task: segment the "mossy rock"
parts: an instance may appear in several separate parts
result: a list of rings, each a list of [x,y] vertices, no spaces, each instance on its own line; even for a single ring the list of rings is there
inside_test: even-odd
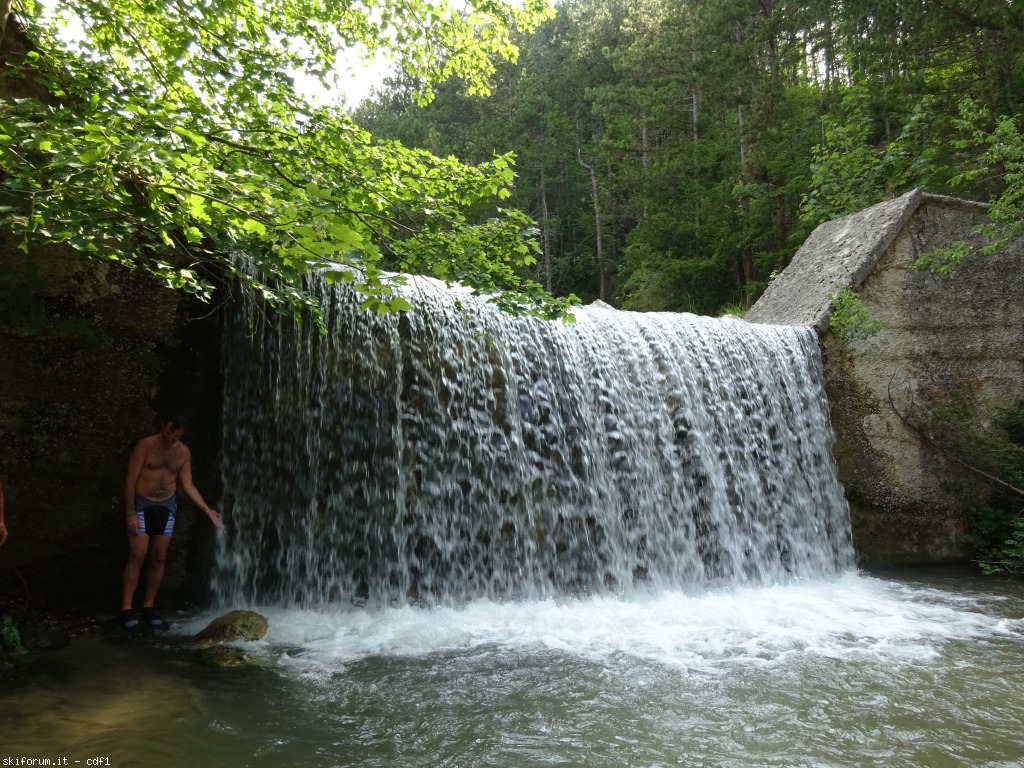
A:
[[[205,645],[238,641],[255,641],[264,637],[268,630],[268,620],[260,614],[253,611],[235,610],[211,621],[208,626],[195,635],[193,639],[197,644]]]

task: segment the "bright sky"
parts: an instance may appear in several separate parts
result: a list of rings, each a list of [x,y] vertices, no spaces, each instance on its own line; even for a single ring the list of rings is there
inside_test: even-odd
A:
[[[356,108],[362,100],[368,96],[371,88],[381,82],[389,73],[391,65],[389,59],[377,58],[370,62],[365,62],[353,51],[340,51],[337,58],[338,92],[328,91],[314,78],[301,73],[294,73],[297,90],[311,99],[322,104],[335,104],[343,100],[346,107]]]
[[[379,56],[368,62],[354,50],[340,50],[337,57],[338,91],[334,92],[324,88],[317,79],[300,72],[293,73],[297,88],[300,92],[318,103],[339,105],[343,102],[346,107],[351,109],[357,107],[362,100],[368,96],[372,87],[380,83],[390,70],[391,64],[387,58]],[[83,36],[80,25],[73,23],[64,27],[62,34],[67,41],[80,41]],[[55,0],[39,0],[46,16],[50,13]]]

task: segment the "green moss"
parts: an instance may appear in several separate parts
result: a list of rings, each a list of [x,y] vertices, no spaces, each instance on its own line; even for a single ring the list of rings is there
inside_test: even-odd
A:
[[[8,615],[4,615],[0,620],[0,652],[16,656],[21,656],[26,655],[28,651],[23,642],[22,634],[12,616]]]

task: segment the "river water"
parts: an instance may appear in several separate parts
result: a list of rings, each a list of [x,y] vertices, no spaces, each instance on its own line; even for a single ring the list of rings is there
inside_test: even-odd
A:
[[[1024,683],[1021,664],[1024,593],[1020,582],[941,574],[888,576],[857,573],[846,500],[836,475],[815,332],[680,315],[643,315],[590,306],[571,325],[510,317],[470,297],[426,282],[410,285],[415,311],[379,318],[357,310],[358,297],[322,285],[325,331],[272,323],[253,305],[241,310],[226,333],[223,503],[229,530],[220,539],[210,615],[176,617],[174,632],[152,644],[91,639],[49,656],[0,691],[0,765],[39,760],[124,766],[630,766],[999,767],[1024,765]],[[254,606],[271,621],[268,636],[244,647],[256,670],[204,668],[184,642],[218,611]]]
[[[1015,628],[1024,615],[1024,584],[941,571],[908,575],[845,574],[829,581],[684,594],[510,602],[472,601],[460,607],[312,610],[265,608],[271,627],[266,639],[243,645],[259,671],[204,668],[178,640],[204,626],[209,616],[178,616],[171,636],[155,645],[85,639],[43,659],[24,679],[6,682],[0,690],[0,762],[6,758],[68,758],[70,766],[100,756],[116,766],[663,766],[1021,766],[1024,762],[1024,680],[1021,675],[1024,638]]]

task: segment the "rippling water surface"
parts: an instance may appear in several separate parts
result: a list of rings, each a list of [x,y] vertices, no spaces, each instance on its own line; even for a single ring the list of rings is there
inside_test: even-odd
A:
[[[87,759],[106,756],[112,765],[357,766],[1019,766],[1024,760],[1024,682],[1021,677],[1024,636],[1015,630],[1024,613],[1022,583],[963,577],[872,577],[852,574],[833,581],[753,589],[733,588],[696,595],[669,593],[624,601],[609,597],[517,603],[473,602],[461,608],[318,611],[265,610],[272,626],[265,640],[243,646],[264,668],[253,672],[204,669],[173,638],[162,648],[88,640],[52,655],[24,680],[4,683],[0,697],[0,757]],[[210,616],[179,618],[178,636],[199,630]]]

